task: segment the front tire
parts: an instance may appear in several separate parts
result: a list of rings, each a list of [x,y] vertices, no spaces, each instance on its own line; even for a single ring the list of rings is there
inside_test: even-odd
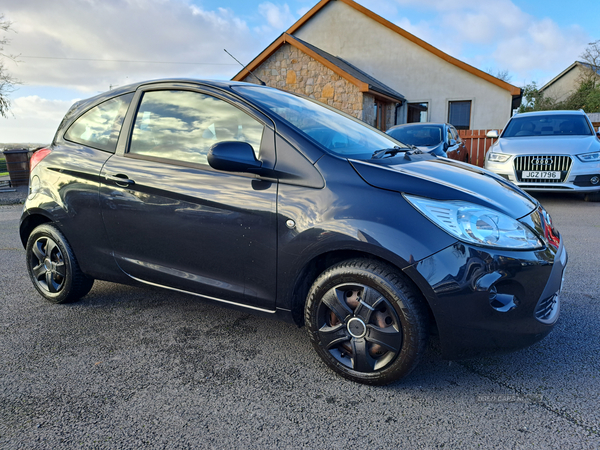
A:
[[[66,238],[55,226],[48,224],[42,224],[34,229],[28,240],[26,248],[26,256],[28,272],[35,288],[46,299],[54,303],[67,303],[77,301],[91,290],[94,280],[84,275]]]
[[[305,308],[305,317],[309,336],[316,351],[328,366],[343,377],[361,383],[375,385],[388,384],[406,376],[416,367],[426,349],[428,317],[421,295],[403,277],[396,269],[381,262],[367,259],[353,259],[334,265],[319,276],[310,290]]]

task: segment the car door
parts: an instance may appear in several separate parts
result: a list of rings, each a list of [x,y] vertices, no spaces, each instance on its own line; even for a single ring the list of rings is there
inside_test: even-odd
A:
[[[116,261],[123,271],[136,280],[210,297],[217,300],[244,304],[271,310],[275,305],[276,253],[276,205],[277,183],[261,180],[251,174],[218,172],[207,164],[207,152],[213,144],[225,140],[241,140],[251,144],[257,156],[267,166],[274,163],[274,135],[267,118],[217,91],[183,88],[179,85],[146,88],[136,93],[137,111],[131,114],[119,141],[120,151],[106,162],[101,174],[102,184],[101,189],[102,215]]]

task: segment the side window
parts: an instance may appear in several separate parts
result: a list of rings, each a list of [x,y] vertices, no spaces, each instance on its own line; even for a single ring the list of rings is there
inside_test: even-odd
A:
[[[235,107],[224,101],[208,95],[189,91],[170,90],[168,91],[152,91],[144,93],[136,118],[129,150],[131,154],[163,158],[193,163],[207,164],[207,155],[211,146],[218,142],[235,140],[247,142],[251,145],[258,159],[263,130],[263,125]]]
[[[130,93],[112,99],[102,103],[92,108],[77,119],[69,128],[65,134],[65,139],[77,143],[102,150],[111,152],[115,151],[119,135],[126,112],[134,94]]]
[[[460,138],[457,131],[454,127],[449,127],[448,129],[449,135],[449,139],[453,139],[458,143],[460,142]]]

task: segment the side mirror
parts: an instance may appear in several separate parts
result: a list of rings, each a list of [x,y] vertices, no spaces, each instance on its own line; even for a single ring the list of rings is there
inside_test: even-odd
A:
[[[457,141],[454,139],[450,139],[449,143],[449,147],[453,147],[457,145]]]
[[[213,145],[210,149],[207,156],[208,162],[211,167],[217,170],[232,172],[258,172],[261,167],[262,163],[256,159],[254,151],[251,145],[245,142],[237,141],[223,141]]]
[[[487,132],[486,137],[489,138],[497,138],[499,137],[499,133],[498,130],[491,130]]]

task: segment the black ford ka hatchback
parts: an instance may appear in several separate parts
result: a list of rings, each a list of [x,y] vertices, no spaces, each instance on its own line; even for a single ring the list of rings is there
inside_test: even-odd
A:
[[[547,336],[558,318],[560,289],[568,254],[544,207],[517,187],[482,169],[448,159],[422,154],[361,122],[314,101],[274,89],[244,83],[185,80],[161,80],[126,86],[75,104],[64,117],[51,146],[33,154],[29,194],[19,226],[29,273],[36,290],[52,303],[74,302],[89,292],[95,279],[156,286],[283,318],[305,326],[317,353],[330,368],[350,380],[376,385],[389,383],[408,375],[424,354],[429,333],[438,333],[443,358],[454,359],[527,346]]]

